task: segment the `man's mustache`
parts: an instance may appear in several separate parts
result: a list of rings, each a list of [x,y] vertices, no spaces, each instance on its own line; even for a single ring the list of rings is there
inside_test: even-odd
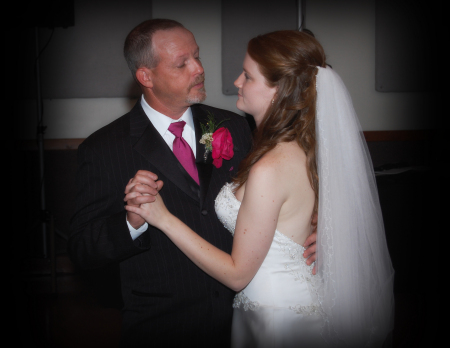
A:
[[[189,89],[190,89],[196,85],[205,81],[205,77],[204,74],[203,75],[198,77],[189,87]]]

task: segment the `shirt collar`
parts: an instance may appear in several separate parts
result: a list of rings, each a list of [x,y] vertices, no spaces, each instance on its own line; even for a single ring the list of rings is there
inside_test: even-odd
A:
[[[182,120],[186,122],[185,128],[189,127],[191,131],[195,133],[195,129],[193,119],[191,108],[189,107],[177,121],[153,109],[146,101],[142,94],[141,101],[141,105],[145,113],[149,119],[158,132],[163,136],[167,131],[171,123],[180,121]]]

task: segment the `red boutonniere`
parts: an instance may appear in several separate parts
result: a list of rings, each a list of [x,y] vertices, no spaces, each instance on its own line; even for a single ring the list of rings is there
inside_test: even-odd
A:
[[[234,155],[232,138],[229,130],[223,127],[219,128],[217,127],[224,121],[222,121],[217,124],[215,122],[214,117],[209,111],[208,116],[208,121],[206,125],[201,124],[202,130],[202,138],[200,139],[200,143],[205,145],[206,150],[204,156],[205,162],[209,152],[212,150],[213,164],[216,168],[220,168],[222,165],[223,159],[230,160]]]
[[[230,160],[234,155],[233,147],[233,143],[231,135],[228,129],[222,127],[213,132],[212,149],[213,164],[217,168],[221,168],[223,159]]]

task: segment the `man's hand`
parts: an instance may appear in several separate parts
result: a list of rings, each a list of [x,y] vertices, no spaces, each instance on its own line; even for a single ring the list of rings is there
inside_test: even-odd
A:
[[[149,171],[139,170],[134,177],[130,180],[125,188],[125,196],[124,200],[127,205],[139,207],[142,203],[150,203],[155,201],[155,197],[164,184],[161,180],[157,181],[157,175]],[[127,214],[127,220],[133,228],[137,229],[145,223],[145,220],[138,214],[128,211]]]
[[[311,222],[312,232],[310,236],[306,239],[304,245],[303,245],[306,249],[304,253],[303,252],[303,257],[307,259],[306,261],[307,265],[311,265],[312,263],[316,261],[316,251],[317,229],[317,225],[318,217],[317,213],[312,216]],[[316,266],[315,264],[312,272],[315,276],[316,272]]]

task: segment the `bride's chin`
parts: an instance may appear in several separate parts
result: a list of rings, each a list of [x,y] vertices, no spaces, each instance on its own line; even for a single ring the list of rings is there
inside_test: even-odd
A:
[[[238,99],[236,103],[236,105],[237,109],[243,112],[245,112],[245,111],[240,102],[240,99]]]

